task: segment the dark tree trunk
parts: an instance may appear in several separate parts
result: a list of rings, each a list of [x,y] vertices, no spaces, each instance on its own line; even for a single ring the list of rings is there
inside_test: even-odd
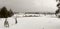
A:
[[[7,27],[9,27],[9,22],[8,24],[7,17],[4,22],[4,26]]]
[[[15,24],[17,24],[17,16],[15,19]]]

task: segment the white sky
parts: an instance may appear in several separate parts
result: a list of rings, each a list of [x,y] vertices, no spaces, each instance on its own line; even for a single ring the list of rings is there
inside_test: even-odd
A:
[[[6,6],[9,10],[10,8],[14,11],[25,12],[31,12],[29,11],[34,12],[42,12],[40,11],[45,12],[55,12],[56,8],[57,10],[56,6],[57,2],[54,0],[0,0],[0,8],[4,6]]]

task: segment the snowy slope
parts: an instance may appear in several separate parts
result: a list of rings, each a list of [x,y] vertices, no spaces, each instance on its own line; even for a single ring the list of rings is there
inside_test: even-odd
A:
[[[4,21],[2,18],[0,21],[0,29],[44,29],[42,28],[47,29],[60,29],[60,18],[58,18],[54,15],[46,15],[48,16],[38,17],[22,17],[18,18],[20,17],[17,18],[18,22],[17,24],[14,24],[15,20],[14,22],[14,17],[8,18],[9,23],[10,27],[9,28],[5,28],[3,23]]]

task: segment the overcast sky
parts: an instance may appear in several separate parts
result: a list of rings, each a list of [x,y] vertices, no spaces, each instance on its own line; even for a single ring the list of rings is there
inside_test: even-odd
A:
[[[0,0],[0,8],[3,8],[1,7],[6,6],[9,10],[10,8],[14,11],[23,12],[55,12],[56,8],[57,10],[56,4],[57,4],[55,0]]]

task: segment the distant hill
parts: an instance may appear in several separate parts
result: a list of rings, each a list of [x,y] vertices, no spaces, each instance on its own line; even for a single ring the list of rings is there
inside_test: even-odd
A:
[[[48,12],[25,12],[25,14],[54,14],[56,13]]]

